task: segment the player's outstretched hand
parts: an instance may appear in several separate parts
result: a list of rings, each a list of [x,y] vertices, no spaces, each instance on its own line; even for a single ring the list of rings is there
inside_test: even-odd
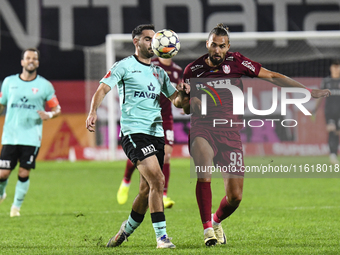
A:
[[[97,119],[97,115],[95,114],[89,114],[86,120],[86,128],[91,132],[95,132],[95,123]]]
[[[176,89],[179,91],[185,91],[187,95],[188,94],[190,93],[190,85],[186,83],[179,83],[178,85],[177,83]]]
[[[315,98],[327,97],[331,95],[331,93],[329,89],[313,89],[311,93],[311,95],[314,99]]]

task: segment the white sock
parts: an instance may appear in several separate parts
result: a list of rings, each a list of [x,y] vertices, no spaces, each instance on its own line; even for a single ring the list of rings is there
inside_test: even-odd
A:
[[[215,222],[212,218],[212,225],[216,225],[214,226],[219,225],[222,223],[219,223]]]
[[[212,224],[216,226],[217,224],[217,226],[221,224],[222,223],[219,223],[215,222],[213,218],[214,218],[213,215],[215,214],[212,214]]]
[[[209,229],[213,230],[213,228],[209,228],[211,227],[204,229],[204,236]]]
[[[123,186],[128,187],[130,186],[131,182],[131,181],[128,183],[127,184],[124,180],[122,183],[123,183]]]

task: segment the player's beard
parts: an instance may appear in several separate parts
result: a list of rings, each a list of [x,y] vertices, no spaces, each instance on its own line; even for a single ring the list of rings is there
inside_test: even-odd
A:
[[[218,56],[221,58],[217,59],[213,57],[215,56],[211,54],[209,54],[209,59],[214,66],[217,66],[221,64],[224,60],[224,56]]]
[[[152,58],[154,55],[154,53],[151,47],[149,48],[145,47],[141,47],[141,53],[147,58]]]
[[[36,72],[37,70],[37,68],[31,69],[29,69],[25,68],[26,71],[30,74],[32,74]]]
[[[25,71],[29,73],[30,74],[34,73],[35,72],[36,72],[38,67],[37,66],[33,64],[30,64],[24,67]],[[30,68],[30,66],[33,66],[33,68]]]
[[[152,51],[147,51],[147,55],[145,55],[149,58],[152,58],[154,56],[154,52],[151,50]]]

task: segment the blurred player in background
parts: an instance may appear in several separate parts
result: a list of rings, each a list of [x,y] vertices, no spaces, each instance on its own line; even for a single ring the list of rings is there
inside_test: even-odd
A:
[[[171,106],[171,103],[162,93],[160,99],[161,112],[162,116],[164,133],[165,143],[165,152],[163,169],[163,173],[165,177],[165,181],[163,195],[163,200],[164,208],[170,208],[176,203],[167,196],[168,186],[170,175],[170,160],[173,149],[172,147],[174,142],[173,122],[173,118]],[[182,68],[172,61],[172,59],[157,58],[152,60],[152,64],[162,67],[166,71],[169,76],[170,80],[174,87],[181,82],[182,74]],[[119,204],[125,204],[128,198],[128,194],[131,181],[131,177],[135,169],[135,165],[128,159],[126,165],[124,177],[117,193],[117,200]]]
[[[207,115],[203,117],[201,113],[201,94],[206,93],[192,83],[189,104],[183,106],[185,113],[194,113],[191,117],[190,142],[190,153],[194,161],[196,168],[206,169],[211,167],[212,163],[216,166],[234,166],[237,172],[229,172],[223,173],[224,186],[226,194],[222,199],[216,212],[212,215],[211,172],[207,171],[197,172],[196,196],[204,231],[204,241],[207,246],[212,246],[216,244],[226,244],[226,238],[221,225],[222,221],[230,216],[238,207],[242,199],[244,171],[240,171],[244,166],[242,144],[239,131],[243,126],[242,124],[230,126],[226,125],[213,127],[213,119],[227,119],[235,123],[242,123],[243,116],[233,114],[233,98],[231,92],[228,88],[209,87],[212,90],[216,90],[220,97],[223,104],[216,108],[213,100],[207,100]],[[226,85],[229,81],[242,90],[243,86],[240,77],[245,76],[262,78],[281,87],[295,87],[308,89],[313,97],[320,97],[329,95],[329,90],[311,90],[296,81],[278,73],[270,71],[264,68],[260,64],[249,59],[237,52],[228,52],[230,45],[228,28],[221,23],[210,32],[206,45],[208,53],[191,63],[185,68],[183,76],[184,82],[190,83],[191,78],[203,78],[220,79],[220,85]]]
[[[0,114],[7,105],[7,110],[3,129],[2,140],[2,149],[0,159],[0,203],[6,198],[6,194],[5,190],[9,176],[19,161],[18,179],[15,190],[14,201],[11,208],[10,217],[20,216],[20,208],[28,191],[30,182],[29,178],[30,170],[35,168],[35,162],[41,145],[43,121],[59,116],[61,111],[58,100],[55,95],[55,91],[51,83],[41,76],[36,73],[39,66],[39,58],[40,54],[38,50],[34,48],[30,48],[23,51],[21,61],[22,73],[6,77],[2,84],[0,102]],[[45,102],[51,109],[51,111],[45,112]]]
[[[338,164],[339,162],[337,157],[339,141],[340,125],[340,59],[336,59],[331,62],[330,68],[330,76],[323,78],[321,85],[321,89],[329,89],[331,92],[331,96],[326,99],[324,111],[326,123],[326,130],[328,133],[328,141],[330,153],[329,157],[332,164]],[[317,100],[315,108],[313,113],[316,113],[323,100],[321,98]]]
[[[152,38],[155,33],[153,25],[139,25],[132,32],[133,43],[135,47],[135,54],[115,63],[102,80],[92,99],[90,111],[86,123],[86,127],[90,132],[94,132],[97,118],[96,110],[108,92],[117,85],[120,102],[121,115],[120,122],[121,126],[122,146],[126,155],[136,166],[140,173],[140,180],[139,193],[133,201],[131,212],[127,220],[123,222],[117,234],[109,240],[107,247],[115,247],[121,245],[143,221],[146,211],[150,207],[151,220],[156,236],[157,248],[176,248],[167,234],[163,203],[164,176],[162,170],[164,159],[164,133],[162,125],[161,111],[159,97],[162,92],[177,107],[182,108],[183,93],[173,87],[167,74],[163,69],[150,63],[154,53],[151,47]],[[191,89],[188,85],[184,84],[185,89]],[[182,90],[182,84],[176,87]]]

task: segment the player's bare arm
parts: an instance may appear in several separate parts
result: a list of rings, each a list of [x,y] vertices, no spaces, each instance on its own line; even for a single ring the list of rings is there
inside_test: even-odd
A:
[[[265,68],[261,67],[258,77],[259,78],[266,80],[278,86],[283,87],[291,87],[306,88],[304,85],[286,76],[276,72],[271,71]],[[312,97],[315,98],[327,97],[331,94],[330,90],[326,89],[321,90],[319,89],[312,89],[311,94]]]
[[[176,86],[177,91],[170,97],[169,96],[169,100],[173,103],[175,107],[179,108],[183,108],[183,104],[185,104],[185,101],[188,101],[187,96],[190,92],[190,85],[189,85],[185,83],[182,83]]]
[[[189,101],[189,97],[186,97],[183,101],[183,110],[185,114],[191,114],[191,113],[199,115],[201,114],[201,100],[199,98],[195,97],[191,97]]]
[[[97,114],[96,112],[99,106],[102,102],[105,96],[111,89],[107,84],[103,83],[101,83],[92,98],[91,103],[90,111],[88,116],[86,120],[86,128],[91,132],[95,132],[95,125],[97,118]]]
[[[0,104],[0,114],[2,114],[5,108],[5,105]]]
[[[37,111],[39,115],[42,120],[46,120],[58,117],[61,113],[61,109],[60,105],[58,105],[56,106],[51,108],[51,111]]]

